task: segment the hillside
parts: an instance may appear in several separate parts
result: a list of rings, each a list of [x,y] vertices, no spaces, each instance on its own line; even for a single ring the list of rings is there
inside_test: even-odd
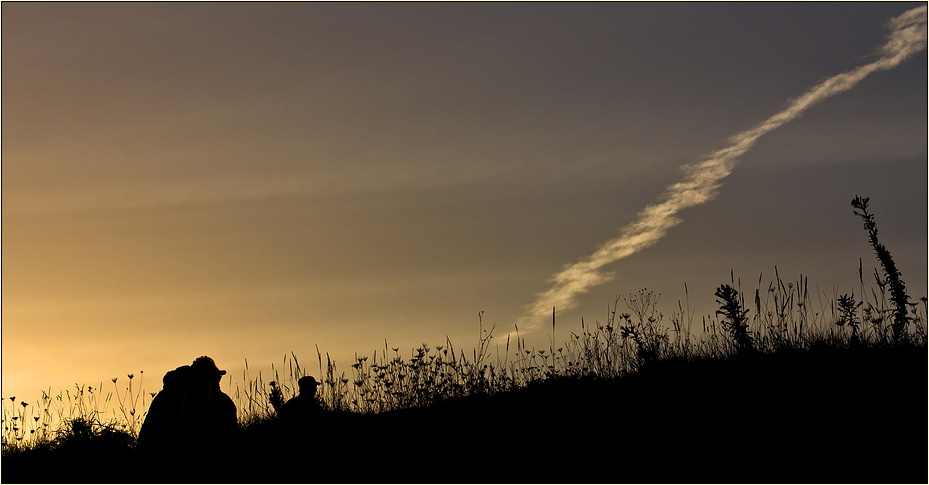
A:
[[[551,380],[506,393],[455,399],[433,407],[375,414],[331,413],[307,429],[287,428],[274,418],[244,427],[239,440],[220,453],[205,452],[187,461],[169,460],[151,464],[140,459],[130,444],[98,438],[55,449],[39,449],[3,455],[1,478],[6,483],[110,482],[341,483],[925,483],[927,479],[927,351],[924,344],[853,349],[828,347],[720,359],[666,360],[647,365],[634,375],[613,379],[584,378]]]

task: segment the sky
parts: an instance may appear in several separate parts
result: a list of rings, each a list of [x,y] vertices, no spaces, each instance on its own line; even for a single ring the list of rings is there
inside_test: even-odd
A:
[[[913,299],[927,295],[927,63],[924,49],[891,67],[881,68],[796,113],[731,156],[698,201],[678,207],[650,243],[596,266],[597,277],[567,298],[555,299],[556,277],[624,236],[698,167],[832,77],[881,60],[890,20],[925,2],[643,3],[451,3],[2,2],[2,396],[31,396],[144,371],[150,391],[157,391],[164,372],[206,354],[237,377],[247,361],[252,375],[293,353],[316,376],[317,348],[347,371],[354,357],[396,346],[409,353],[422,343],[472,349],[490,327],[498,350],[518,327],[529,348],[563,342],[585,322],[604,321],[613,302],[645,288],[661,294],[660,306],[666,316],[686,302],[699,320],[715,311],[714,289],[735,275],[750,292],[777,273],[787,282],[806,276],[812,289],[827,297],[859,291],[859,259],[867,274],[878,264],[849,202],[857,195],[870,197],[882,241],[893,254]],[[549,308],[557,303],[555,333],[531,308]]]

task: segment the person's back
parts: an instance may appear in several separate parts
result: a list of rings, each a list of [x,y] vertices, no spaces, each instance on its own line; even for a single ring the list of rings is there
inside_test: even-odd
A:
[[[199,433],[213,441],[221,440],[228,436],[238,428],[237,411],[235,404],[229,396],[217,389],[209,389],[205,396],[197,417],[196,426]]]
[[[139,449],[142,453],[163,455],[175,450],[181,442],[180,437],[190,423],[188,417],[185,413],[189,399],[192,378],[190,366],[185,365],[167,372],[163,378],[163,389],[157,393],[151,402],[137,440]]]

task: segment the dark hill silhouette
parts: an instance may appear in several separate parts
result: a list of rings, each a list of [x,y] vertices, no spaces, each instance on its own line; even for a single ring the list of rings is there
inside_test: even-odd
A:
[[[402,410],[375,415],[323,412],[318,421],[297,425],[273,418],[242,428],[227,456],[216,457],[182,471],[170,463],[142,469],[126,447],[71,447],[72,452],[54,451],[8,456],[3,458],[3,482],[224,483],[925,483],[927,479],[927,347],[900,345],[886,348],[850,349],[824,348],[768,354],[751,354],[727,359],[665,360],[647,365],[636,374],[619,379],[554,379],[511,392],[455,399],[428,408]]]
[[[899,347],[856,351],[825,348],[812,351],[748,355],[727,360],[663,361],[644,367],[638,374],[621,379],[555,379],[503,394],[456,399],[424,409],[412,409],[367,416],[331,414],[299,435],[268,422],[260,437],[246,439],[262,462],[283,464],[264,480],[284,482],[317,481],[331,483],[631,483],[920,483],[926,481],[927,349]],[[304,474],[299,465],[311,456],[314,469]]]

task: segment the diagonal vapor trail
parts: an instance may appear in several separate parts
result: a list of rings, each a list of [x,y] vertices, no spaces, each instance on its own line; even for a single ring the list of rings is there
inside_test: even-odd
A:
[[[871,73],[891,69],[926,48],[927,32],[927,6],[923,5],[908,11],[890,20],[888,24],[890,31],[877,60],[829,78],[789,102],[787,107],[757,125],[730,138],[730,145],[703,156],[699,162],[683,167],[687,177],[665,189],[663,202],[648,206],[639,213],[635,221],[621,229],[619,237],[605,243],[594,253],[554,275],[551,289],[537,295],[535,302],[527,306],[524,315],[517,322],[517,330],[524,334],[537,330],[543,320],[552,315],[553,307],[567,309],[575,306],[577,296],[596,286],[612,279],[612,275],[599,271],[602,267],[653,245],[666,234],[669,229],[682,221],[675,215],[683,209],[708,202],[715,197],[722,180],[731,173],[739,158],[750,149],[759,138],[801,115],[812,106],[834,95],[851,89]]]

